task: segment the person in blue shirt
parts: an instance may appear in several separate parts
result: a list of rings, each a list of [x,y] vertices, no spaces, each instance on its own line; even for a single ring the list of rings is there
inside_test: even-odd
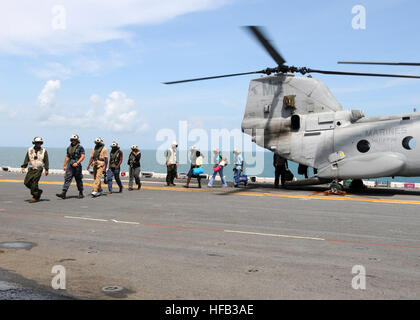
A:
[[[234,169],[233,167],[234,175],[234,187],[238,187],[238,183],[237,182],[242,173],[244,169],[244,161],[240,151],[238,149],[234,149],[233,151],[234,157]]]

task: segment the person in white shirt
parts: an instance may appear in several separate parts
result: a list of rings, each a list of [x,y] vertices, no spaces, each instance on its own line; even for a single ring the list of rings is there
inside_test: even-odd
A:
[[[197,156],[196,155],[197,147],[194,145],[190,147],[190,154],[191,168],[193,168],[195,164]]]
[[[201,179],[200,174],[203,173],[203,167],[202,169],[203,161],[203,155],[199,152],[201,151],[196,151],[195,154],[195,163],[192,167],[188,173],[188,176],[186,185],[184,185],[184,187],[189,188],[189,184],[191,180],[192,177],[196,177],[198,182],[198,188],[201,188]]]
[[[168,186],[175,186],[174,181],[175,177],[176,179],[178,163],[177,162],[177,153],[176,148],[177,150],[178,145],[176,141],[174,141],[171,146],[172,147],[168,149],[166,153],[166,160],[167,172],[166,181]]]

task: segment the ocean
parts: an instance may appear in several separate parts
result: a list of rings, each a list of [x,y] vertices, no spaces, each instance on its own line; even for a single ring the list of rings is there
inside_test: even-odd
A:
[[[250,153],[243,153],[245,161],[245,173],[251,176],[256,175],[262,177],[274,177],[273,156],[272,152],[260,152]],[[0,166],[19,167],[22,165],[28,148],[20,147],[0,147]],[[163,151],[151,150],[141,150],[142,153],[141,164],[142,171],[149,172],[166,173],[166,167],[164,163],[159,163],[158,159],[162,159]],[[66,148],[47,148],[49,156],[50,166],[51,169],[62,169],[66,152]],[[189,152],[181,150],[178,159],[182,162],[179,166],[178,173],[187,173],[190,167],[189,158]],[[388,181],[420,183],[420,177],[396,177],[393,179],[389,177],[377,179],[367,179],[370,180],[378,180],[379,183],[384,184]],[[224,174],[229,181],[233,179],[233,154],[224,154],[229,157],[229,164],[224,170]],[[209,157],[212,159],[210,152],[203,152],[205,157],[204,160],[204,172],[207,174],[212,174],[212,164],[208,164]],[[298,164],[289,160],[289,168],[297,178],[303,178],[303,176],[297,174]],[[130,151],[122,149],[124,155],[124,159],[122,165],[122,171],[128,171],[127,158]],[[84,170],[87,166],[91,149],[86,148],[86,159],[82,162]],[[313,173],[311,167],[308,172],[310,177]]]

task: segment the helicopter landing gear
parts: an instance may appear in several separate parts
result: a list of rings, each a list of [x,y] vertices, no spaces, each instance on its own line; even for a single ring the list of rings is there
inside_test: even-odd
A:
[[[342,184],[340,184],[338,180],[334,180],[330,185],[329,188],[330,188],[329,192],[330,194],[341,195],[345,193],[343,190],[344,190],[344,188]]]

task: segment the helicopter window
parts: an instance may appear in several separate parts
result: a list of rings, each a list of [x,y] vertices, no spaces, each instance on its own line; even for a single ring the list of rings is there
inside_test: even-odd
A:
[[[416,140],[411,136],[407,136],[409,137],[405,137],[402,142],[403,147],[408,150],[413,150],[416,146]]]
[[[362,140],[357,143],[357,148],[359,152],[364,153],[368,152],[370,149],[370,143],[366,140]]]

